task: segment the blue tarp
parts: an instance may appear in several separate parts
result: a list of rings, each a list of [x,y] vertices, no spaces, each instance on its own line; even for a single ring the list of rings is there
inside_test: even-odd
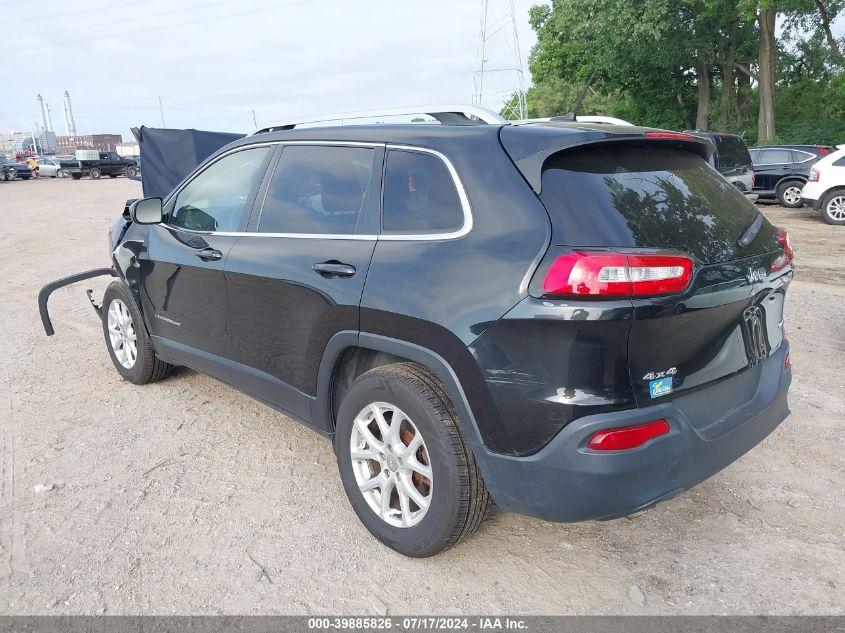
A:
[[[222,147],[244,136],[240,134],[203,131],[192,129],[168,129],[141,127],[131,129],[139,143],[141,160],[141,177],[144,197],[165,197],[204,160]]]

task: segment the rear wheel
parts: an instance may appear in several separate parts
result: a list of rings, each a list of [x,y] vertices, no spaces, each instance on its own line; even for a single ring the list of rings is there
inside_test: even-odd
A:
[[[131,178],[136,176],[137,172],[137,168],[133,166],[131,166],[126,169],[125,174],[126,176]]]
[[[99,179],[101,176],[101,172],[99,168],[92,168],[89,174],[91,179]]]
[[[109,285],[103,297],[102,317],[104,334],[111,359],[118,372],[127,381],[141,385],[160,380],[166,376],[171,366],[157,358],[152,347],[141,317],[125,285],[117,280]]]
[[[792,180],[780,183],[776,189],[776,194],[778,201],[782,206],[790,208],[798,208],[803,206],[801,199],[801,191],[803,187],[803,182]]]
[[[430,556],[446,550],[471,535],[481,523],[489,504],[489,496],[471,451],[463,437],[452,404],[438,380],[422,366],[412,363],[400,363],[372,369],[355,380],[340,405],[335,438],[335,451],[344,488],[354,510],[367,529],[379,540],[404,555],[415,557]]]
[[[839,190],[826,194],[822,200],[821,205],[822,214],[826,222],[833,225],[845,225],[845,190]]]
[[[0,169],[0,181],[4,181],[11,180],[9,172],[8,172],[4,169]]]

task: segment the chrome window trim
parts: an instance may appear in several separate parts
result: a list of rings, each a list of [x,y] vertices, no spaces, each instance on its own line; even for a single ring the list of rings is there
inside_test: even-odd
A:
[[[293,238],[302,239],[347,240],[368,241],[444,241],[462,238],[472,230],[474,220],[467,193],[453,164],[445,155],[434,149],[418,146],[397,144],[351,141],[311,140],[279,140],[254,143],[236,147],[219,155],[214,162],[238,151],[265,146],[292,145],[350,146],[375,148],[382,147],[387,151],[391,149],[430,154],[441,160],[449,172],[455,185],[464,215],[463,225],[456,231],[422,234],[319,234],[297,233],[267,233],[256,231],[229,232],[199,231],[170,225],[163,221],[157,225],[169,229],[200,235],[231,237]],[[165,205],[173,201],[194,178],[185,182],[166,199]],[[263,212],[264,199],[258,216]],[[387,160],[385,155],[385,169]]]

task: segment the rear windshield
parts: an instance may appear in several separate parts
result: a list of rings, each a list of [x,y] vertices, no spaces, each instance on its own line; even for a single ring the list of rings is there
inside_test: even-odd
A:
[[[715,136],[714,139],[716,147],[717,160],[717,164],[720,169],[724,171],[748,166],[752,163],[750,155],[746,146],[740,138],[733,136]]]
[[[756,208],[733,186],[696,154],[682,150],[654,145],[609,143],[589,146],[556,154],[546,162],[542,178],[541,197],[553,221],[553,242],[558,245],[662,248],[679,250],[693,255],[706,263],[725,261],[769,250],[759,239],[741,253],[737,252],[736,241],[757,215]]]

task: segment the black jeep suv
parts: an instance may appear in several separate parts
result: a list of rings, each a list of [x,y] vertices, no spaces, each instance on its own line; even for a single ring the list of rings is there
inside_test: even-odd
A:
[[[486,123],[444,112],[444,125],[367,125],[262,131],[231,143],[207,159],[169,195],[133,201],[110,232],[112,268],[82,273],[45,287],[40,298],[45,328],[51,332],[46,300],[53,288],[103,273],[117,277],[104,294],[101,313],[106,344],[117,372],[137,385],[163,379],[171,365],[183,365],[216,377],[332,438],[345,491],[360,520],[378,539],[407,556],[430,556],[459,542],[479,527],[491,500],[505,509],[559,522],[614,518],[642,510],[698,484],[761,442],[787,415],[791,367],[783,326],[784,293],[792,277],[792,252],[785,232],[772,226],[740,192],[707,165],[714,146],[688,135],[640,128],[570,123],[510,125],[491,116]]]

